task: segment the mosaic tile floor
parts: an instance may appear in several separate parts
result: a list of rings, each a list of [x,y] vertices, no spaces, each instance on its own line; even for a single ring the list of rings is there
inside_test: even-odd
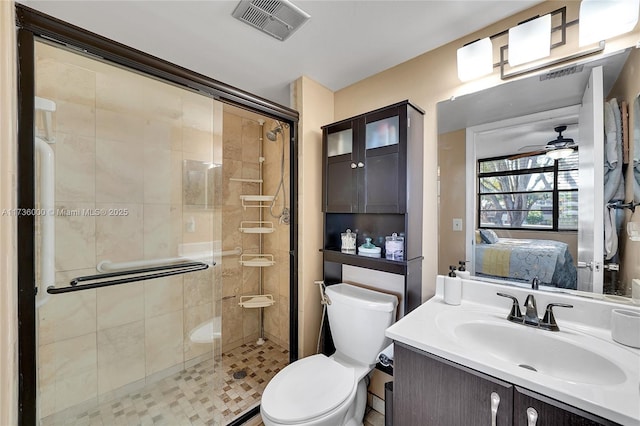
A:
[[[51,426],[72,425],[76,426],[149,425],[185,426],[190,425],[224,425],[238,417],[247,410],[259,404],[262,392],[269,380],[289,362],[289,351],[269,342],[262,346],[243,345],[222,355],[221,360],[222,366],[210,359],[142,389],[62,420],[57,416],[56,421],[44,421],[42,425]],[[244,378],[233,378],[242,376],[241,370],[246,374]]]

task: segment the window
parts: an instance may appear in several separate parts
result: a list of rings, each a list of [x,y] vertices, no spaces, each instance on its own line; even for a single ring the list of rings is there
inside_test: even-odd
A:
[[[578,152],[574,151],[571,156],[556,161],[543,154],[527,156],[518,158],[504,157],[478,160],[478,215],[480,228],[520,229],[554,231],[577,230],[578,220]]]

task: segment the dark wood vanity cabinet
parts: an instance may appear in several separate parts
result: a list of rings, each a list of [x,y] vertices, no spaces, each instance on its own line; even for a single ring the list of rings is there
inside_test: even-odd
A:
[[[514,386],[514,411],[513,426],[529,426],[527,415],[527,409],[531,408],[535,409],[537,416],[536,426],[556,426],[560,425],[581,426],[612,425],[618,424],[608,420],[555,400],[525,389],[518,386]]]
[[[447,426],[492,425],[492,393],[497,394],[500,399],[496,413],[496,425],[530,426],[572,426],[615,425],[615,423],[563,403],[417,349],[395,342],[394,350],[393,426]],[[526,413],[529,408],[535,409],[537,418],[535,423],[530,423]]]
[[[406,101],[321,127],[323,132],[323,174],[325,178],[323,182],[323,211],[330,213],[408,213],[410,200],[409,195],[413,185],[422,185],[422,171],[423,111]]]
[[[511,425],[513,402],[512,385],[427,353],[395,342],[394,350],[393,426],[447,426],[492,425],[491,394],[496,393],[500,399],[496,414],[497,425]]]

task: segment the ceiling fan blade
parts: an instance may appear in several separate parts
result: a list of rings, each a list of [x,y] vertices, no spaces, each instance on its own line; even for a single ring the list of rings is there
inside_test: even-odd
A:
[[[508,160],[514,160],[526,157],[540,155],[540,154],[544,154],[548,151],[546,150],[540,150],[536,151],[533,151],[516,154],[510,157],[508,157]]]
[[[525,151],[537,150],[541,150],[545,148],[548,145],[541,144],[543,145],[529,145],[521,147],[518,150],[518,152]]]

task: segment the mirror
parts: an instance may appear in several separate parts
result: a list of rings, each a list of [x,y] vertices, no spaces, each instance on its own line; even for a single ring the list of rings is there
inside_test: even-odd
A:
[[[633,110],[640,87],[637,71],[640,67],[640,49],[629,49],[616,53],[602,56],[438,103],[439,249],[439,274],[446,274],[450,265],[457,265],[460,260],[468,261],[467,267],[477,279],[487,279],[513,285],[529,285],[536,276],[547,289],[579,290],[606,294],[608,299],[631,303],[633,279],[640,279],[640,243],[632,240],[633,229],[640,226],[640,213],[635,213],[634,193],[640,193],[640,138],[640,131],[633,120],[640,120]],[[590,75],[601,69],[602,87],[604,118],[601,110],[593,109],[594,124],[583,107],[585,90],[597,84],[589,83]],[[553,159],[547,153],[563,147],[568,148],[569,158]],[[603,252],[602,259],[588,261],[594,247]],[[630,121],[626,123],[620,111],[628,108]],[[586,188],[589,182],[603,193]],[[591,245],[584,238],[591,233]],[[585,125],[594,136],[588,136]]]

